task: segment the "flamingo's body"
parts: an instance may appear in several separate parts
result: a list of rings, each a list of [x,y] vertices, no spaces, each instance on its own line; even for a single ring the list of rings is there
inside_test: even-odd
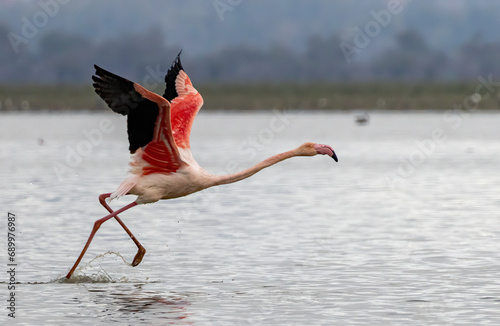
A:
[[[237,173],[221,176],[211,174],[199,166],[191,154],[189,138],[193,121],[203,102],[202,97],[193,86],[182,66],[179,53],[165,77],[166,85],[165,95],[160,96],[147,90],[139,85],[96,66],[96,76],[93,76],[95,91],[108,105],[113,111],[127,116],[128,134],[132,157],[130,174],[113,193],[102,194],[99,198],[100,202],[111,213],[101,219],[97,220],[86,244],[76,262],[66,277],[70,278],[85,253],[100,225],[109,219],[114,217],[126,231],[139,248],[132,265],[139,265],[146,251],[117,215],[135,205],[155,202],[161,199],[170,199],[185,196],[210,187],[235,182],[249,177],[262,169],[281,161],[296,156],[313,156],[319,154],[326,154],[338,160],[331,146],[312,143],[306,143],[293,150],[273,156],[250,168]],[[104,199],[109,197],[113,199],[125,195],[137,195],[137,200],[116,211],[112,210]]]

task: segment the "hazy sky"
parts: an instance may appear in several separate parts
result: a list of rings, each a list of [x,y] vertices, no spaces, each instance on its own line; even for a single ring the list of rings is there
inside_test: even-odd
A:
[[[349,1],[311,0],[163,0],[130,1],[116,0],[99,1],[53,0],[1,0],[0,22],[8,25],[11,31],[21,36],[34,27],[36,31],[27,36],[30,46],[34,46],[39,35],[50,30],[56,30],[84,35],[95,40],[111,39],[143,31],[153,25],[158,26],[163,30],[169,43],[188,49],[195,54],[212,52],[223,47],[238,45],[265,47],[273,43],[281,43],[293,49],[303,49],[308,36],[316,34],[327,36],[337,33],[344,35],[349,42],[349,32],[356,28],[363,30],[370,27],[376,35],[377,42],[371,42],[370,51],[374,51],[385,46],[395,32],[413,27],[420,32],[432,46],[453,47],[478,34],[487,39],[498,39],[500,1],[490,0],[353,0]],[[383,11],[390,12],[393,7],[397,13],[390,13],[388,25],[381,19],[377,30],[377,13],[384,19]]]

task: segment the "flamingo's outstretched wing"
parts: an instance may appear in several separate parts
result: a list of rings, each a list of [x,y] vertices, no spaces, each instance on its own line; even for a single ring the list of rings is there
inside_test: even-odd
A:
[[[145,174],[158,172],[163,173],[174,172],[185,164],[180,158],[172,133],[170,114],[170,103],[164,98],[147,90],[141,86],[129,80],[111,73],[95,65],[96,75],[92,77],[96,93],[105,101],[112,110],[123,115],[127,115],[128,135],[130,145],[129,149],[132,154],[143,148],[142,158],[152,165],[144,170]]]
[[[198,92],[192,85],[190,79],[185,72],[182,66],[179,53],[165,76],[166,88],[163,97],[167,99],[171,104],[171,117],[172,131],[176,145],[180,148],[190,149],[190,144],[189,140],[192,124],[197,113],[203,104],[202,96]]]

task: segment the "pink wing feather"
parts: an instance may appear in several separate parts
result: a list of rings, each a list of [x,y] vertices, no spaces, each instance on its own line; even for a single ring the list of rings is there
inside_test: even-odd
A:
[[[190,135],[193,122],[196,115],[203,104],[203,100],[202,97],[192,85],[190,79],[184,71],[180,70],[175,82],[176,89],[178,96],[171,101],[171,115],[172,133],[177,147],[185,149],[190,149]]]

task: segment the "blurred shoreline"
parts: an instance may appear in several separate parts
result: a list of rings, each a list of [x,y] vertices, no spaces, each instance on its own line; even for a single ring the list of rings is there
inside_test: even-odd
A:
[[[204,99],[204,110],[250,111],[255,110],[265,111],[275,109],[327,110],[449,110],[468,103],[472,99],[477,101],[474,105],[474,109],[499,110],[500,106],[500,99],[497,93],[482,97],[474,98],[477,85],[473,83],[405,83],[386,82],[346,83],[234,83],[194,84]],[[81,110],[98,111],[107,110],[107,106],[94,92],[92,86],[72,84],[68,85],[0,85],[0,112],[17,111],[77,111]],[[159,94],[163,94],[164,88],[150,89]]]

